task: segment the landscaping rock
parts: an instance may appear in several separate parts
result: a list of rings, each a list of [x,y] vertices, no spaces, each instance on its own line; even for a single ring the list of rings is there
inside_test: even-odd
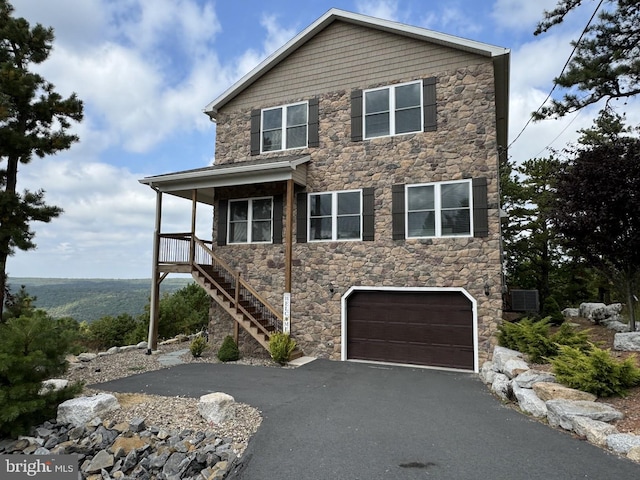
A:
[[[588,319],[597,323],[607,317],[607,308],[606,304],[602,303],[582,303],[579,308],[580,316]]]
[[[492,360],[495,366],[495,370],[499,372],[504,372],[504,367],[507,361],[513,359],[523,359],[524,355],[520,352],[503,347],[499,346],[494,347],[493,356]]]
[[[585,417],[604,422],[610,422],[622,419],[623,414],[608,404],[580,400],[576,401],[560,399],[546,401],[548,412],[547,417],[550,425],[555,427],[559,426],[566,430],[573,430],[573,421],[574,417]]]
[[[496,372],[494,368],[494,363],[489,361],[485,361],[482,366],[479,375],[482,381],[487,385],[491,385],[494,381]]]
[[[529,370],[529,366],[523,359],[519,358],[508,358],[502,368],[502,372],[506,375],[511,379]]]
[[[629,332],[629,326],[625,323],[623,323],[619,321],[612,321],[606,323],[606,327],[611,330],[613,330],[620,333]]]
[[[65,379],[50,379],[42,382],[42,386],[39,394],[42,395],[49,392],[62,390],[68,386],[69,381]]]
[[[97,358],[97,354],[84,352],[85,353],[80,353],[77,357],[78,361],[83,362],[89,362]]]
[[[518,384],[519,387],[531,389],[535,383],[544,382],[551,383],[555,382],[555,377],[552,373],[535,370],[532,369],[522,373],[514,378],[514,382]]]
[[[565,308],[562,312],[563,316],[568,318],[575,317],[579,317],[580,315],[580,310],[577,308]]]
[[[94,456],[92,460],[88,462],[88,465],[84,466],[83,464],[83,471],[89,473],[93,473],[98,472],[104,469],[108,469],[114,465],[114,458],[111,454],[104,450],[101,450]]]
[[[585,401],[594,402],[597,398],[597,396],[589,393],[574,389],[569,388],[556,383],[546,382],[539,382],[534,384],[532,388],[541,400],[546,401],[560,399],[575,401]]]
[[[618,433],[617,429],[611,424],[586,417],[575,417],[573,420],[573,426],[572,430],[579,436],[587,439],[591,443],[602,446],[606,445],[608,436]]]
[[[626,333],[616,333],[614,339],[614,349],[620,351],[640,351],[640,332],[628,332]]]
[[[640,447],[640,437],[632,434],[624,433],[617,433],[619,434],[614,434],[607,437],[607,446],[612,450],[617,453],[622,454],[628,454],[632,448],[636,447]]]
[[[71,424],[75,426],[79,426],[88,422],[92,419],[105,413],[110,411],[119,409],[120,406],[115,396],[103,393],[90,397],[80,397],[68,400],[60,404],[57,411],[57,422]]]
[[[505,375],[501,373],[496,373],[494,380],[491,386],[492,391],[505,401],[511,400],[513,397],[513,392],[511,382],[509,378]]]
[[[512,386],[513,392],[519,404],[519,406],[524,412],[532,415],[538,418],[543,418],[547,416],[547,408],[545,402],[538,397],[533,390],[520,387],[516,382],[512,382]]]
[[[206,420],[215,424],[220,424],[234,417],[234,413],[233,405],[236,403],[232,396],[222,392],[215,392],[200,397],[198,405],[198,410],[201,416]]]
[[[627,456],[628,459],[638,462],[640,462],[640,446],[634,446],[628,451]]]

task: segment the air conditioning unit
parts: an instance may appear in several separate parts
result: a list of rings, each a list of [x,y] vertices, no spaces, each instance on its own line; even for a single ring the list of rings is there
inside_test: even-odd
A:
[[[539,294],[538,290],[511,290],[511,307],[512,311],[521,312],[539,312]]]

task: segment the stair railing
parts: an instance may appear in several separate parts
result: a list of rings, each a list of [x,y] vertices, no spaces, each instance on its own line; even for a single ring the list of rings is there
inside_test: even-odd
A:
[[[204,242],[193,235],[193,243],[194,247],[192,269],[196,270],[221,292],[231,303],[235,307],[236,311],[244,314],[264,334],[269,335],[274,331],[282,331],[282,315],[273,308],[268,301],[261,296],[250,284],[243,279],[239,271],[235,271],[223,260],[214,254],[209,246],[210,242]],[[226,289],[215,280],[212,274],[214,270],[217,276],[223,277],[225,283],[230,284],[230,288]]]

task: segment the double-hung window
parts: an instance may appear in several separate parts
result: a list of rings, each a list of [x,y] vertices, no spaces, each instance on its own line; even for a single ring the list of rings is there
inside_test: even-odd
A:
[[[272,242],[273,216],[273,200],[270,196],[266,198],[257,198],[233,200],[229,200],[228,209],[228,243],[268,243]]]
[[[406,186],[406,238],[432,237],[465,236],[471,236],[473,231],[472,199],[471,180],[458,181],[413,185]]]
[[[294,104],[262,110],[261,128],[261,151],[264,152],[276,151],[307,147],[308,139],[308,102]]]
[[[422,81],[408,83],[364,91],[364,137],[369,138],[419,132],[423,130],[422,91]]]
[[[345,191],[308,194],[309,229],[308,234],[309,241],[362,240],[362,191],[356,190],[354,191]]]

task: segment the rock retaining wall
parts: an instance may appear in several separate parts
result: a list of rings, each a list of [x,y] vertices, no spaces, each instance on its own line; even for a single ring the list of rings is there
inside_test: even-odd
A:
[[[612,423],[623,418],[623,414],[606,403],[596,401],[595,397],[580,391],[554,384],[555,378],[552,373],[533,370],[528,366],[522,353],[502,347],[495,346],[492,360],[484,363],[481,369],[480,376],[496,395],[505,401],[516,403],[522,411],[537,418],[546,419],[550,425],[570,431],[592,443],[605,447],[632,460],[640,462],[640,437],[632,434],[620,434]],[[510,368],[514,365],[519,365],[517,369]]]

